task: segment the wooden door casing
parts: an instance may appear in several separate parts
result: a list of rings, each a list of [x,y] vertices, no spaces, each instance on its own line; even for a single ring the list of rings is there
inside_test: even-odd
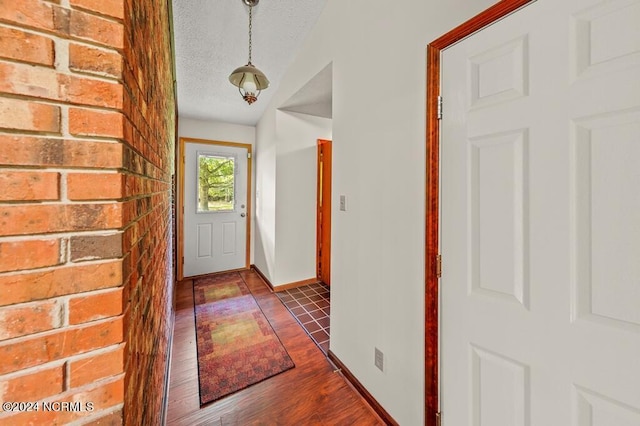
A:
[[[332,149],[331,141],[319,139],[317,147],[317,252],[317,279],[330,286],[331,232],[331,195]]]

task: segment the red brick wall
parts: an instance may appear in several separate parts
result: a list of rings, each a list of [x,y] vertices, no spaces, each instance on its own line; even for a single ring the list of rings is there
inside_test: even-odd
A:
[[[47,411],[7,412],[0,409],[0,424],[61,424],[73,421],[106,424],[159,424],[161,415],[172,312],[173,291],[171,197],[175,126],[174,102],[167,3],[147,0],[114,0],[0,0],[0,401],[93,402],[93,411]]]
[[[167,2],[154,0],[125,0],[124,81],[124,105],[126,145],[124,159],[124,191],[127,201],[123,207],[127,225],[123,233],[125,291],[126,299],[130,301],[125,310],[125,338],[128,343],[125,382],[125,420],[128,425],[160,425],[172,317],[173,279],[171,199],[171,187],[175,145],[175,106]]]

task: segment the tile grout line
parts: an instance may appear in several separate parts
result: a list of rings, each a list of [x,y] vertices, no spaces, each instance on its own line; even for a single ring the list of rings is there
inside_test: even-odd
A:
[[[287,289],[283,293],[278,295],[281,300],[302,326],[305,331],[326,354],[326,351],[323,346],[329,342],[330,336],[330,321],[327,327],[322,326],[319,321],[326,318],[330,320],[330,316],[324,309],[330,309],[330,299],[324,295],[329,295],[329,289],[323,285],[313,284],[312,285],[300,287],[291,290]],[[313,336],[315,332],[316,336],[320,331],[328,338],[320,340]],[[318,329],[313,331],[309,330],[306,325],[315,323]],[[328,306],[321,307],[317,302],[323,302]],[[305,314],[309,319],[305,322],[302,321]],[[295,314],[294,309],[299,312]]]

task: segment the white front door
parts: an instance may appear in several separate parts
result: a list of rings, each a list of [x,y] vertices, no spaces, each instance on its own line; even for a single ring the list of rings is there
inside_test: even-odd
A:
[[[441,247],[442,260],[441,299],[441,409],[444,426],[640,426],[640,0],[540,0],[443,51],[441,65],[443,106],[441,129]]]
[[[248,258],[247,254],[248,210],[248,148],[244,146],[186,142],[184,151],[185,155],[184,172],[184,213],[183,217],[184,255],[183,275],[187,277],[247,267]]]

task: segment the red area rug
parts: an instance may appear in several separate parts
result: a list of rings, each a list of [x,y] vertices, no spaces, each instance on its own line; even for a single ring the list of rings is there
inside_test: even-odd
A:
[[[196,326],[200,396],[201,406],[292,368],[294,364],[239,273],[233,272],[194,279],[195,320]]]

